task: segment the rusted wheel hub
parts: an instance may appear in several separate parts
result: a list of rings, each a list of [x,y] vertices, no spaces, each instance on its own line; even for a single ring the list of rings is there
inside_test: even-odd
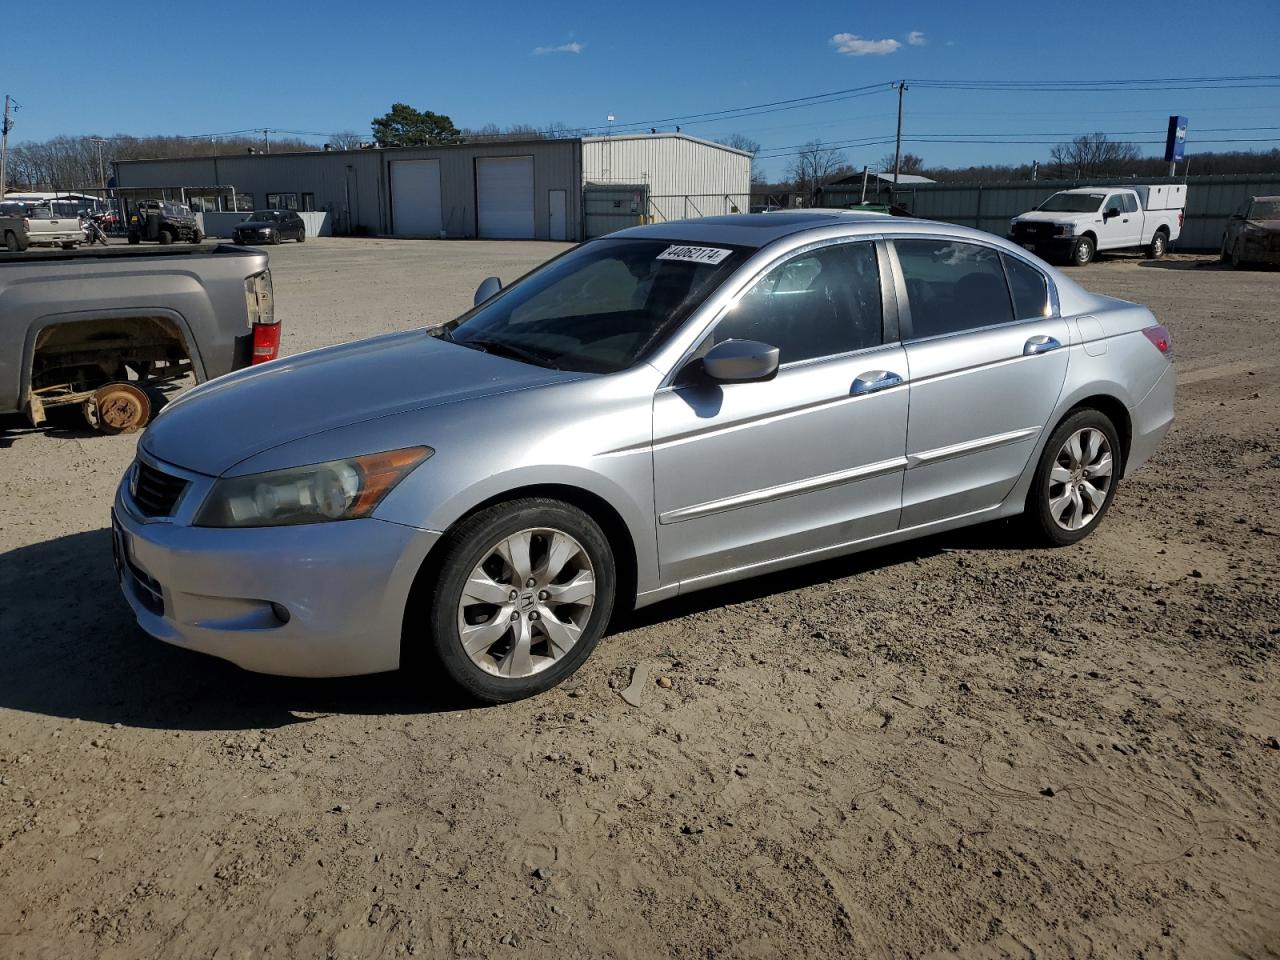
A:
[[[84,413],[89,424],[99,431],[110,434],[133,432],[145,426],[151,415],[151,403],[146,393],[134,384],[126,382],[114,382],[102,386],[84,405]]]

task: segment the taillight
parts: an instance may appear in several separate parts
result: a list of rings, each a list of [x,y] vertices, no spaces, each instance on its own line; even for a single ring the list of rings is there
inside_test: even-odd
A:
[[[279,350],[280,327],[274,313],[274,300],[270,270],[265,270],[245,279],[246,309],[253,332],[253,345],[251,363],[256,364],[276,359]]]
[[[1178,221],[1180,229],[1183,227],[1184,223],[1185,211],[1179,209],[1178,217]]]
[[[266,362],[276,359],[279,350],[280,336],[280,325],[276,323],[254,323],[253,328],[253,343],[251,364],[257,364]]]
[[[1173,357],[1173,346],[1169,331],[1162,325],[1157,325],[1145,328],[1142,332],[1157,350],[1171,360]]]

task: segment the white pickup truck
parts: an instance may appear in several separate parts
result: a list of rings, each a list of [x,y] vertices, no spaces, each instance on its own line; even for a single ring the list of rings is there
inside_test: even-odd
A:
[[[1151,259],[1160,259],[1180,236],[1186,201],[1186,186],[1182,184],[1107,186],[1076,188],[1055,193],[1034,210],[1016,217],[1010,222],[1008,238],[1047,259],[1059,259],[1076,266],[1087,265],[1098,251],[1143,249]]]

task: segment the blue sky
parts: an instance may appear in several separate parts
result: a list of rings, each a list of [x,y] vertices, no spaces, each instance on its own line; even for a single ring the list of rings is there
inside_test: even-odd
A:
[[[1041,0],[889,3],[665,2],[626,5],[603,2],[339,3],[332,0],[200,3],[119,1],[104,20],[100,3],[60,2],[57,78],[10,70],[3,82],[23,107],[12,135],[17,141],[80,133],[206,133],[265,127],[303,131],[360,130],[396,100],[450,115],[459,126],[522,123],[602,127],[611,112],[621,125],[804,96],[906,78],[926,80],[1105,79],[1280,74],[1280,0],[1234,0],[1221,6],[1185,0],[1082,6]],[[1008,134],[1036,140],[1096,130],[1121,133],[1162,130],[1171,112],[1190,117],[1189,151],[1231,148],[1206,139],[1271,138],[1239,147],[1280,147],[1280,85],[1254,89],[1073,93],[986,92],[915,88],[906,92],[905,136]],[[706,123],[685,122],[685,132],[713,138],[740,131],[763,144],[767,172],[781,174],[788,149],[816,137],[832,142],[894,134],[895,94],[880,92],[825,104]],[[1024,161],[1048,155],[1047,144],[907,144],[907,148],[938,164]],[[873,165],[892,145],[847,149],[849,163]],[[1123,139],[1162,140],[1162,134],[1137,134]]]

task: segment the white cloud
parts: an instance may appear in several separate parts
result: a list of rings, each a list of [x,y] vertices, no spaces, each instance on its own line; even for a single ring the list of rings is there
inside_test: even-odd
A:
[[[912,31],[908,33],[906,40],[908,44],[914,46],[923,46],[927,44],[927,40],[923,32],[919,31]]]
[[[563,53],[580,54],[585,48],[586,44],[575,41],[571,41],[559,45],[551,46],[541,46],[534,48],[533,55],[543,55],[559,53]]]
[[[893,53],[901,47],[901,43],[894,39],[869,40],[850,33],[838,33],[831,38],[831,42],[836,48],[839,53],[851,56],[878,55],[884,55]]]

